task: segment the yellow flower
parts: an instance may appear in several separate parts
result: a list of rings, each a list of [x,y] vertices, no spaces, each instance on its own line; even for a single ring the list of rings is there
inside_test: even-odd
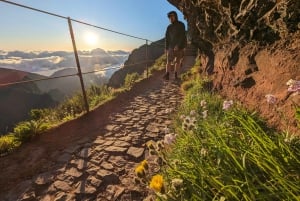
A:
[[[163,184],[163,177],[160,175],[156,175],[152,177],[150,184],[150,188],[151,188],[157,192],[163,193],[164,189]]]
[[[144,169],[148,170],[149,167],[148,164],[147,160],[143,160],[141,163],[141,164],[144,168]]]
[[[135,170],[136,175],[141,178],[144,177],[145,173],[145,170],[143,165],[140,165],[136,167]]]

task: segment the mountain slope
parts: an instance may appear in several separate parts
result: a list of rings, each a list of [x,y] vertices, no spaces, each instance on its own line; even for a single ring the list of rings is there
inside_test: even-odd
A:
[[[127,60],[124,64],[124,67],[114,73],[109,80],[108,85],[112,87],[119,87],[123,85],[124,83],[125,78],[127,74],[137,72],[138,74],[142,74],[147,68],[147,66],[149,67],[154,64],[154,61],[161,56],[164,52],[164,41],[163,39],[152,43],[148,46],[148,57],[146,60],[146,45],[144,45],[132,51]]]
[[[0,86],[0,134],[3,134],[11,130],[15,124],[28,118],[28,114],[31,109],[38,108],[45,108],[50,107],[56,104],[49,94],[42,93],[42,92],[36,83],[25,83],[23,84],[18,84],[7,86]],[[12,82],[24,81],[32,79],[40,79],[45,77],[34,74],[20,71],[7,69],[0,69],[0,76],[1,84]]]

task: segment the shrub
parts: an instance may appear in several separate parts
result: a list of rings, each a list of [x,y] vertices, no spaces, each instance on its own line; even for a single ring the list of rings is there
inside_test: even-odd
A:
[[[139,78],[139,74],[137,73],[130,73],[132,74],[127,74],[125,78],[124,87],[128,89],[130,89],[133,85]]]
[[[20,144],[20,143],[13,134],[8,134],[10,135],[1,136],[0,139],[0,156],[9,152],[13,150],[19,146]]]
[[[47,124],[40,121],[31,120],[31,121],[22,122],[20,123],[15,127],[13,132],[15,136],[20,142],[24,142],[29,140],[33,137],[47,130],[50,126]]]

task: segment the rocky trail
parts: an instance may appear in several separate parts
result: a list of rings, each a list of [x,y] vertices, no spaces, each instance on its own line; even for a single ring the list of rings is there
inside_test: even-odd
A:
[[[10,201],[15,200],[39,200],[43,201],[74,200],[142,200],[149,195],[149,191],[145,185],[138,185],[134,184],[135,166],[145,158],[149,160],[150,169],[154,158],[148,154],[145,143],[150,140],[158,140],[163,139],[166,127],[170,126],[172,113],[178,106],[183,98],[177,81],[163,82],[162,77],[163,72],[156,72],[154,76],[135,85],[132,89],[88,114],[52,130],[29,143],[26,144],[14,153],[0,159],[1,177],[0,188],[0,200]],[[185,57],[184,70],[194,63],[194,57]],[[153,168],[153,172],[158,170]]]

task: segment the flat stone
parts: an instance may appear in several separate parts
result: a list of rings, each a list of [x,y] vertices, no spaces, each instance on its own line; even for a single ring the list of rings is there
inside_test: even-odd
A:
[[[106,148],[105,147],[105,151],[109,152],[112,153],[110,152],[117,153],[122,153],[126,151],[128,149],[123,147],[110,146]]]
[[[51,196],[49,195],[45,195],[44,197],[40,198],[40,201],[51,201]]]
[[[53,179],[53,175],[50,173],[44,173],[39,175],[35,178],[34,182],[35,184],[40,185],[44,185],[50,183]]]
[[[149,137],[151,138],[154,138],[155,139],[159,136],[158,133],[157,133],[148,132],[144,135]]]
[[[81,174],[83,173],[79,172],[76,168],[71,168],[64,173],[67,175],[69,175],[74,177],[77,178],[83,175]]]
[[[106,142],[105,140],[101,138],[102,139],[96,139],[93,143],[97,145],[101,145]]]
[[[114,121],[121,122],[125,122],[131,119],[128,117],[121,117],[117,119]]]
[[[145,149],[143,148],[134,147],[130,147],[127,152],[127,154],[134,157],[135,158],[140,158],[143,154]]]
[[[118,184],[120,181],[118,176],[114,173],[107,170],[101,169],[97,172],[97,175],[101,177],[103,180],[105,182],[109,184]]]
[[[110,146],[115,142],[113,140],[109,140],[104,143],[103,142],[103,146]]]
[[[55,181],[54,184],[55,188],[64,192],[67,192],[71,190],[71,189],[70,185],[66,182],[62,181]]]
[[[64,201],[71,200],[75,200],[75,198],[74,194],[67,193],[63,192],[58,192],[55,196],[55,197],[54,201]]]
[[[80,181],[76,186],[75,193],[78,194],[92,194],[96,193],[97,189],[94,187],[90,185],[86,184],[86,182],[84,181]]]
[[[130,142],[132,138],[129,136],[125,136],[123,137],[117,138],[122,141]]]
[[[119,186],[113,185],[108,185],[106,189],[106,192],[109,193],[110,200],[116,200],[124,193],[125,189],[125,188]]]
[[[109,160],[108,161],[113,164],[119,167],[125,166],[124,165],[128,162],[121,156],[110,156]]]
[[[107,170],[113,170],[114,168],[114,166],[112,164],[105,161],[101,163],[101,167],[102,167]]]
[[[151,124],[147,126],[146,130],[150,132],[157,133],[159,133],[160,130],[159,129],[156,125],[153,125]]]
[[[118,125],[108,125],[104,128],[109,131],[113,131],[117,126]]]
[[[124,141],[119,141],[119,140],[113,143],[115,144],[112,145],[119,147],[128,147],[131,145],[129,143]]]
[[[101,183],[102,185],[102,180],[98,179],[97,178],[93,176],[89,176],[87,179],[87,182],[97,188],[100,187]]]
[[[99,171],[100,167],[96,166],[91,166],[93,167],[89,167],[86,171],[89,175],[94,175]]]

